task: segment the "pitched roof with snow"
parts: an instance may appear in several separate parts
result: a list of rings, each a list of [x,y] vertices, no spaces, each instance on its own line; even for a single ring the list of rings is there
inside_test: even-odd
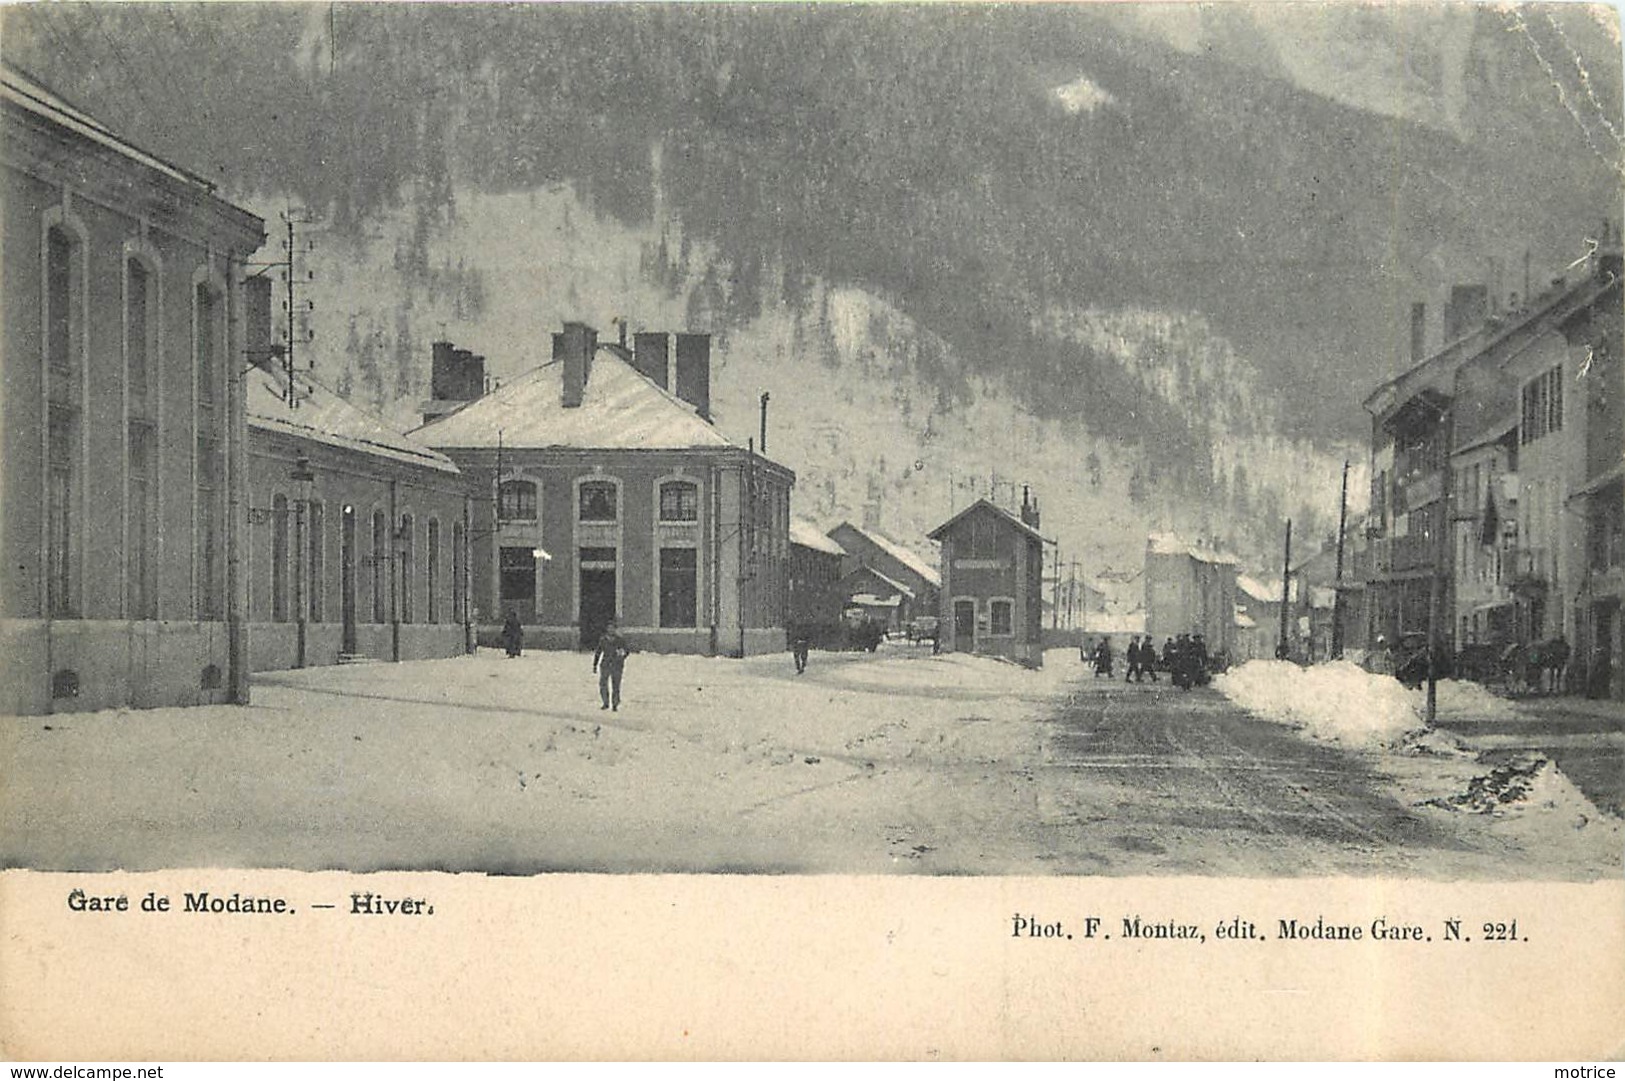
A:
[[[863,566],[854,570],[848,577],[852,578],[864,575],[870,576],[898,593],[912,599],[916,596],[915,591],[905,584],[870,566]]]
[[[389,427],[381,418],[347,401],[342,396],[302,373],[296,377],[298,408],[291,407],[285,397],[285,376],[255,366],[245,375],[247,421],[251,427],[267,431],[275,431],[453,474],[460,472],[448,457]]]
[[[581,406],[567,408],[562,404],[561,373],[554,363],[538,367],[454,412],[409,433],[431,447],[496,448],[499,443],[508,448],[637,449],[727,448],[737,446],[699,416],[693,406],[660,388],[611,351],[600,351],[594,358]]]
[[[1165,555],[1185,555],[1199,562],[1221,565],[1234,565],[1239,563],[1239,558],[1235,555],[1205,546],[1197,542],[1186,542],[1176,534],[1169,532],[1159,532],[1148,535],[1148,549],[1152,554]]]
[[[974,511],[985,510],[992,512],[1019,530],[1044,543],[1053,543],[1036,529],[1023,521],[1016,515],[983,497],[978,499],[927,534],[931,539],[938,539],[945,532]]]
[[[790,525],[790,539],[791,543],[832,555],[843,555],[847,554],[844,548],[809,522],[798,518],[792,518]]]

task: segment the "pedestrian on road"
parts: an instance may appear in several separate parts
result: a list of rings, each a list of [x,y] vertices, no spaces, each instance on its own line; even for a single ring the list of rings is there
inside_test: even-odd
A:
[[[510,610],[507,614],[501,633],[502,641],[508,658],[518,657],[522,654],[523,642],[523,628],[515,612]]]
[[[794,635],[792,643],[792,650],[796,673],[801,674],[806,670],[810,646],[806,630],[797,630]]]
[[[619,634],[616,622],[611,619],[606,625],[605,632],[598,642],[593,659],[593,669],[598,674],[602,709],[618,711],[621,698],[621,689],[624,664],[630,649],[625,639]]]
[[[1141,649],[1139,635],[1134,635],[1131,639],[1125,654],[1126,665],[1125,682],[1139,682],[1144,681],[1141,673]]]

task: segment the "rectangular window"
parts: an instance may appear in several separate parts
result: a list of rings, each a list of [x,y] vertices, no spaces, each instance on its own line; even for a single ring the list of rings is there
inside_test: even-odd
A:
[[[1559,364],[1523,386],[1522,397],[1520,443],[1525,444],[1562,429],[1563,399],[1562,368]]]
[[[440,526],[438,520],[430,519],[427,528],[426,568],[427,598],[427,621],[432,624],[439,622],[440,618],[439,591],[440,563]]]
[[[72,269],[74,248],[65,230],[53,227],[49,232],[47,243],[46,301],[46,332],[49,367],[60,374],[69,374],[72,370],[72,304],[74,292],[72,280]]]
[[[616,484],[608,482],[584,482],[579,487],[579,520],[583,522],[613,522],[617,520]]]
[[[272,503],[272,550],[271,554],[272,590],[272,618],[274,622],[286,622],[288,618],[288,571],[290,516],[286,496],[276,495]]]
[[[659,514],[661,522],[697,522],[698,512],[698,490],[696,485],[688,482],[666,482],[661,485],[659,496]]]
[[[77,413],[71,409],[52,407],[49,414],[48,431],[47,544],[47,598],[49,614],[53,617],[70,617],[78,615],[74,592],[76,567],[74,555],[77,520],[73,507],[76,489]]]
[[[697,602],[697,550],[692,548],[662,548],[660,552],[659,586],[660,594],[660,627],[689,628],[696,626]]]
[[[223,619],[223,593],[220,528],[220,496],[222,489],[223,465],[219,442],[211,438],[200,438],[197,443],[197,510],[199,618],[205,620]]]
[[[617,563],[617,556],[616,549],[612,547],[584,547],[579,549],[579,564],[582,568],[591,569],[616,569]]]
[[[132,404],[144,403],[147,394],[149,362],[148,340],[149,276],[144,264],[135,258],[127,261],[126,327],[128,383]]]
[[[128,533],[126,545],[128,555],[127,584],[129,619],[148,620],[156,618],[154,580],[155,559],[153,549],[156,537],[155,490],[155,437],[151,425],[132,420],[128,429],[129,477]]]
[[[536,558],[531,547],[503,547],[500,552],[500,586],[501,598],[504,602],[515,601],[533,602],[535,597],[535,574]]]
[[[309,550],[308,555],[308,586],[309,598],[308,619],[312,622],[322,622],[324,618],[325,569],[324,564],[324,509],[322,503],[312,501],[307,508]]]
[[[997,636],[1012,636],[1012,621],[1013,603],[1008,600],[991,600],[989,606],[989,634]]]

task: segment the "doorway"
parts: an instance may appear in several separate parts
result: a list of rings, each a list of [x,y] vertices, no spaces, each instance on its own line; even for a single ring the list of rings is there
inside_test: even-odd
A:
[[[956,651],[975,652],[975,623],[976,605],[974,600],[968,599],[955,600],[953,605],[954,635],[953,646]]]
[[[593,648],[604,632],[606,624],[617,616],[617,575],[616,552],[615,548],[582,548],[579,552],[579,609],[580,645],[585,648]]]

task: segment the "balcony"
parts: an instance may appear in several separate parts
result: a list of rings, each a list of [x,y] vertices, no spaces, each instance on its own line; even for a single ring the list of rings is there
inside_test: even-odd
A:
[[[1435,563],[1437,546],[1431,538],[1424,536],[1407,536],[1380,539],[1373,541],[1374,569],[1376,574],[1392,574],[1432,569]]]

